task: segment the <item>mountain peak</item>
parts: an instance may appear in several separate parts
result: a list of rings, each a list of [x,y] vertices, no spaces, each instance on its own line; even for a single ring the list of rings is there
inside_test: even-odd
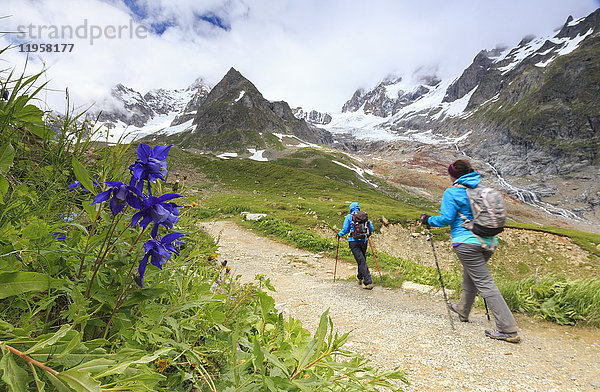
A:
[[[272,144],[272,139],[267,136],[273,133],[292,134],[310,142],[324,143],[331,142],[331,135],[324,130],[311,128],[304,120],[297,119],[287,103],[282,101],[271,102],[265,99],[256,87],[238,71],[232,67],[214,87],[207,96],[196,112],[193,122],[194,127],[192,131],[179,134],[170,141],[184,147],[196,147],[204,150],[221,151],[239,150],[246,147],[259,148],[264,148]]]

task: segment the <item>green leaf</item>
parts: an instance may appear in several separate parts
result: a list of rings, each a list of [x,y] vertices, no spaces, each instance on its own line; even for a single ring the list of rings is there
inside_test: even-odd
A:
[[[43,392],[45,391],[44,386],[45,388],[45,383],[39,379],[39,378],[35,369],[35,366],[31,366],[30,364],[30,370],[31,368],[32,372],[36,386],[38,392]]]
[[[0,370],[2,370],[2,380],[6,383],[8,387],[10,392],[27,392],[27,385],[28,373],[16,364],[16,362],[14,361],[12,353],[8,352],[9,353],[4,354],[0,362]]]
[[[8,194],[9,188],[9,182],[2,176],[0,176],[0,202],[4,203],[4,196]]]
[[[160,288],[155,288],[150,287],[134,291],[123,303],[121,307],[126,307],[138,304],[151,299],[159,298],[168,293],[168,290]]]
[[[76,370],[82,372],[96,373],[101,371],[105,371],[116,364],[114,360],[110,360],[106,358],[97,358],[86,362],[79,365],[69,370]]]
[[[13,163],[15,155],[15,151],[12,145],[9,143],[0,148],[0,173],[8,172]]]
[[[82,340],[81,338],[81,334],[80,333],[76,333],[75,335],[69,342],[60,354],[57,355],[56,358],[61,358],[67,355],[77,347],[79,346]]]
[[[46,375],[56,389],[57,392],[72,392],[64,383],[55,376],[52,374],[46,371]]]
[[[94,193],[94,185],[91,179],[90,180],[90,175],[86,168],[74,157],[72,157],[72,165],[76,179],[82,184],[85,189],[93,193]]]
[[[89,233],[85,226],[82,225],[77,223],[70,222],[66,222],[61,224],[62,227],[70,226],[78,229],[86,235],[86,236],[90,234]]]
[[[266,349],[262,348],[263,353],[269,362],[270,363],[274,365],[278,368],[282,370],[282,371],[288,379],[290,376],[289,370],[287,366],[282,362],[274,355],[266,350]]]
[[[18,108],[14,115],[20,122],[24,125],[35,135],[43,139],[48,139],[52,136],[52,131],[45,126],[42,119],[44,112],[35,106],[33,105],[25,105],[24,107]]]
[[[63,325],[58,331],[47,338],[37,343],[25,352],[25,354],[29,354],[37,351],[46,346],[51,345],[57,342],[61,338],[67,334],[67,332],[71,330],[72,326],[70,325]]]
[[[88,200],[82,202],[82,207],[86,213],[90,221],[93,222],[95,221],[98,214],[98,210],[102,208],[103,207],[99,204],[95,204],[90,206],[90,201]]]
[[[297,368],[297,373],[309,364],[310,360],[314,355],[317,349],[318,341],[317,339],[313,338],[308,344],[305,349],[301,355],[298,359],[298,351],[294,349],[294,357],[299,360]]]
[[[15,271],[13,272],[0,272],[0,299],[22,294],[33,291],[43,291],[62,286],[63,282],[59,280],[53,279],[44,274],[31,272],[21,272]]]
[[[254,359],[253,359],[255,370],[259,372],[259,373],[263,373],[265,371],[264,368],[263,361],[264,363],[264,355],[261,349],[261,346],[258,340],[260,340],[258,338],[254,338],[254,351],[253,349]]]
[[[14,329],[13,325],[3,320],[0,320],[0,331],[4,332],[10,332]]]
[[[133,364],[142,364],[151,362],[171,351],[171,348],[165,348],[160,350],[159,350],[154,353],[150,355],[147,355],[137,360],[127,361],[119,364],[95,376],[96,378],[100,378],[115,374],[121,374],[128,367]]]
[[[71,369],[70,370],[63,372],[58,375],[64,382],[76,392],[102,392],[101,386],[100,382],[91,377],[90,373],[80,371]]]
[[[328,322],[329,320],[328,315],[329,309],[327,309],[321,316],[320,320],[319,325],[316,332],[314,337],[319,340],[318,341],[318,351],[320,352],[326,336],[328,328]]]

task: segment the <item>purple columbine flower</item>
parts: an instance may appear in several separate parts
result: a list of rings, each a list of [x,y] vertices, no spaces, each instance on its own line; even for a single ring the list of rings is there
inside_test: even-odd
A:
[[[151,191],[150,182],[154,182],[158,179],[166,180],[164,177],[167,173],[167,164],[166,159],[172,145],[164,146],[158,145],[153,148],[143,143],[139,143],[137,150],[138,160],[133,164],[129,166],[132,175],[130,183],[131,186],[135,186],[140,192],[143,192],[144,181],[147,181],[148,193],[152,197]]]
[[[126,204],[133,206],[136,206],[140,204],[138,197],[142,198],[142,194],[136,188],[117,181],[108,181],[104,183],[109,186],[109,189],[98,194],[90,205],[106,201],[110,199],[109,205],[114,217],[123,210]]]
[[[85,192],[89,192],[81,183],[81,182],[76,180],[76,181],[71,184],[68,186],[69,192],[70,192],[77,188],[77,187],[81,187]],[[101,186],[99,182],[95,180],[92,181],[95,186],[99,187]]]
[[[149,240],[144,245],[145,254],[139,265],[138,270],[139,275],[135,277],[135,281],[140,287],[144,287],[143,281],[148,259],[150,259],[152,264],[160,269],[172,255],[172,253],[179,254],[174,248],[184,241],[178,241],[177,239],[185,235],[181,233],[171,233],[164,236],[160,241],[156,240]]]
[[[153,197],[151,196],[140,201],[140,200],[132,201],[130,205],[134,208],[141,210],[132,216],[132,227],[139,223],[141,227],[145,227],[153,221],[155,224],[151,233],[152,238],[156,238],[158,231],[159,225],[163,225],[166,229],[172,229],[174,225],[179,219],[178,205],[175,202],[165,203],[165,201],[180,197],[182,197],[180,194],[168,193],[158,197]]]

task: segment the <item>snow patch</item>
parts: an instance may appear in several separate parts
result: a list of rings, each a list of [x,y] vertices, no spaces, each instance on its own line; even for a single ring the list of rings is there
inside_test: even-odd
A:
[[[235,98],[235,102],[237,102],[244,96],[245,92],[245,90],[242,90],[240,93],[239,97],[236,100]]]
[[[546,41],[546,38],[537,38],[522,47],[508,53],[505,58],[512,57],[513,61],[509,64],[503,67],[497,69],[504,75],[509,72],[522,62],[523,60],[531,55],[541,48]]]
[[[569,22],[567,26],[571,27],[576,25],[580,23],[581,21],[585,20],[585,17],[583,17],[578,19],[577,19],[570,22]]]
[[[560,56],[568,54],[575,50],[582,41],[588,36],[593,33],[593,29],[589,29],[585,34],[581,35],[578,34],[576,37],[570,40],[566,40],[566,41],[562,49],[561,48],[557,54],[557,56]]]
[[[151,119],[147,124],[140,128],[132,125],[128,125],[120,121],[114,127],[110,129],[104,124],[99,125],[97,134],[92,139],[98,141],[104,141],[110,143],[115,143],[120,140],[124,143],[128,143],[151,134],[165,133],[163,134],[172,134],[185,131],[192,128],[192,120],[177,126],[171,127],[170,125],[178,113],[173,112],[166,115],[158,115]]]
[[[218,158],[225,159],[233,158],[238,156],[238,154],[234,152],[232,153],[223,153],[219,155],[217,155]]]
[[[282,144],[283,144],[283,139],[286,138],[294,139],[298,141],[298,143],[296,144],[285,144],[286,147],[295,147],[300,148],[309,147],[318,148],[322,148],[322,147],[316,144],[309,143],[304,141],[300,139],[294,135],[287,134],[273,133],[273,135],[277,137]]]
[[[468,93],[461,98],[454,101],[450,103],[441,103],[442,109],[436,116],[440,116],[445,113],[447,116],[452,117],[458,116],[464,112],[469,102],[471,97],[477,88],[477,86]]]
[[[178,125],[166,128],[159,132],[161,134],[167,135],[171,135],[189,130],[190,130],[194,128],[193,123],[193,119],[190,119],[190,120]]]
[[[333,160],[332,162],[346,168],[355,172],[359,176],[360,180],[374,187],[378,187],[378,185],[374,183],[371,182],[365,178],[364,179],[364,174],[366,173],[373,176],[373,172],[371,170],[359,168],[359,167],[352,165],[352,167],[349,166],[340,162]]]
[[[353,112],[332,114],[332,121],[328,124],[321,127],[335,134],[349,134],[358,139],[369,140],[377,140],[392,141],[398,138],[390,131],[381,127],[388,119],[368,114],[361,113],[357,112]]]
[[[267,161],[269,160],[265,157],[263,157],[263,153],[265,152],[264,148],[263,150],[258,150],[251,148],[249,148],[248,151],[253,155],[249,157],[249,159],[257,161]]]

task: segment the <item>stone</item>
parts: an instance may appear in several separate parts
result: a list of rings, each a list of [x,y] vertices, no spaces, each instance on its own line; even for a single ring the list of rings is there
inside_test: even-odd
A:
[[[381,221],[384,226],[388,226],[390,223],[388,219],[384,216],[382,214]]]
[[[254,214],[247,212],[243,212],[239,214],[247,220],[257,221],[258,220],[262,218],[268,216],[265,214]]]

